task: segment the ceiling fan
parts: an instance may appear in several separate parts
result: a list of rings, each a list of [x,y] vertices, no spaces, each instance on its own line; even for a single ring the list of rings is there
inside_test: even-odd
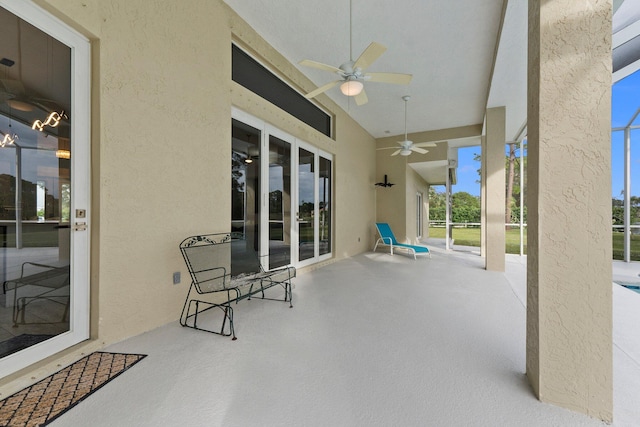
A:
[[[423,147],[435,147],[437,146],[435,142],[427,142],[415,143],[407,139],[407,103],[411,97],[407,95],[402,97],[405,103],[405,126],[404,141],[397,141],[401,148],[392,147],[388,147],[380,148],[377,150],[392,149],[397,149],[390,156],[395,156],[399,154],[403,156],[409,156],[412,152],[416,152],[421,154],[425,154],[429,151],[422,148]]]
[[[340,88],[343,94],[347,96],[354,96],[356,104],[359,106],[369,102],[362,82],[376,82],[408,85],[412,78],[412,74],[390,73],[367,73],[364,71],[386,51],[386,47],[376,42],[372,42],[355,61],[353,60],[352,43],[352,34],[351,11],[352,5],[350,0],[350,60],[337,67],[310,60],[302,60],[298,64],[335,73],[341,78],[328,83],[305,95],[308,99],[313,98],[318,95],[325,92],[340,83]]]

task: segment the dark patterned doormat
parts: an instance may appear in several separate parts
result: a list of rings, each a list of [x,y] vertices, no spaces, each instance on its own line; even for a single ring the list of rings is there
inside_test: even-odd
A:
[[[98,352],[94,352],[50,376],[0,401],[0,426],[45,426],[73,407],[110,381],[144,358],[147,355]]]

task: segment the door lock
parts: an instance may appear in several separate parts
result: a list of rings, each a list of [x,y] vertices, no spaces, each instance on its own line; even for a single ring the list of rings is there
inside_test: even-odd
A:
[[[85,223],[87,222],[76,222],[72,229],[75,231],[86,231],[87,224]]]

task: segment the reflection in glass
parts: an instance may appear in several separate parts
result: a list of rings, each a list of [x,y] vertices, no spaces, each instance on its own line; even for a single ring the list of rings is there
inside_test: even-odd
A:
[[[0,138],[6,134],[19,135],[14,143],[0,148],[0,277],[3,287],[0,297],[0,359],[69,330],[70,296],[70,239],[69,216],[71,175],[70,160],[71,155],[70,122],[72,117],[71,94],[71,49],[1,7],[0,20],[3,24],[2,42],[5,60],[0,65],[0,75],[5,91],[0,99]],[[34,120],[45,120],[53,111],[67,111],[67,117],[59,121],[56,127],[46,126],[40,131],[30,128]],[[64,148],[69,155],[61,159],[55,153]],[[63,218],[61,212],[65,205],[67,217]]]
[[[299,261],[305,260],[314,257],[314,242],[315,238],[314,227],[315,199],[315,193],[314,186],[315,182],[314,159],[314,154],[302,148],[299,148],[298,183],[298,199],[299,203],[297,220],[298,224],[299,254]]]
[[[418,191],[416,198],[416,235],[419,240],[422,237],[423,223],[423,194]]]
[[[271,135],[269,141],[269,269],[285,266],[291,263],[291,148],[290,144]]]
[[[331,160],[321,157],[320,156],[319,163],[319,235],[319,254],[321,255],[326,254],[331,252],[331,194]]]
[[[231,192],[232,196],[231,229],[238,241],[234,241],[232,248],[231,273],[235,275],[250,271],[255,272],[256,261],[259,253],[259,242],[260,232],[259,228],[260,162],[260,147],[261,131],[236,120],[232,120],[232,169]]]

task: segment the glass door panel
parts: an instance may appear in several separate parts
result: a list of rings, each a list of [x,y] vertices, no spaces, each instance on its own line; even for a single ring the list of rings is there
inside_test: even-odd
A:
[[[332,230],[331,223],[331,179],[332,173],[330,160],[320,155],[319,162],[319,210],[319,255],[324,255],[332,252],[331,237]]]
[[[298,197],[297,218],[298,230],[298,261],[302,261],[315,257],[315,228],[314,224],[316,195],[315,188],[316,179],[315,172],[315,154],[303,148],[299,148],[298,155]]]
[[[231,191],[232,196],[231,211],[231,230],[237,239],[232,246],[232,257],[231,268],[234,275],[253,271],[256,263],[256,257],[259,252],[260,225],[260,155],[261,131],[237,120],[232,120],[232,168]]]
[[[272,135],[269,135],[269,175],[268,214],[269,230],[268,234],[269,248],[269,269],[275,268],[291,264],[291,207],[292,203],[291,182],[291,144]]]
[[[0,308],[0,357],[5,357],[70,330],[70,237],[69,218],[63,218],[61,214],[62,201],[61,182],[70,182],[70,160],[55,156],[61,138],[50,136],[46,138],[27,126],[14,122],[11,127],[20,137],[20,145],[14,144],[0,148],[0,222],[1,256],[3,292]],[[0,126],[9,118],[5,116],[0,119]]]

